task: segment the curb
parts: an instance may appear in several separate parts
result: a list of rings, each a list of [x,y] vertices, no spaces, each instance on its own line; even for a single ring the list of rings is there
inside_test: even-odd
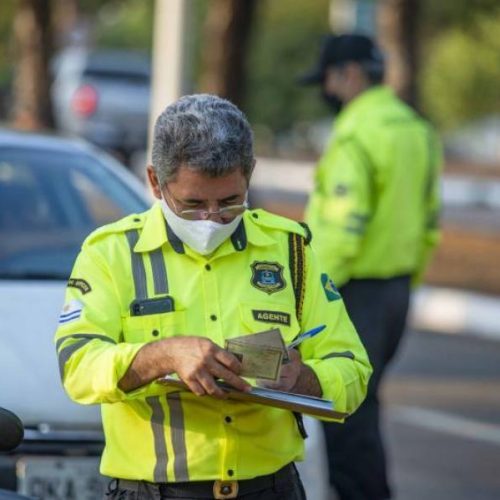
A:
[[[432,287],[424,286],[414,294],[410,311],[409,323],[415,330],[428,331],[450,334],[466,335],[500,341],[500,297],[490,296],[482,294],[447,288]]]

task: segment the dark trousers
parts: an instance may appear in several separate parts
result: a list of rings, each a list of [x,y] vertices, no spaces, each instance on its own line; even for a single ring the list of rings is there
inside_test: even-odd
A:
[[[214,498],[213,489],[213,482],[206,481],[187,483],[166,483],[160,484],[141,481],[128,481],[113,479],[109,485],[105,498],[119,500],[172,500],[177,499],[192,500],[209,499]],[[306,500],[304,489],[295,464],[291,463],[273,474],[239,482],[239,491],[237,499],[252,500]]]
[[[341,500],[383,500],[391,497],[387,476],[385,453],[380,428],[380,421],[378,391],[384,372],[396,351],[404,331],[409,304],[410,286],[410,278],[406,276],[387,279],[371,279],[353,280],[340,289],[349,315],[366,349],[373,368],[373,373],[369,383],[367,397],[358,410],[342,424],[323,423],[327,449],[330,482],[337,492]]]

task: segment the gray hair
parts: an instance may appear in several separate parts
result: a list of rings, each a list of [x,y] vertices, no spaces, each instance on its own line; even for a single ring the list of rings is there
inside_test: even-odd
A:
[[[206,94],[186,95],[167,107],[158,118],[155,125],[152,152],[152,164],[161,185],[174,179],[180,166],[184,165],[212,177],[221,177],[241,167],[245,176],[249,180],[254,164],[252,131],[245,116],[234,104],[217,96]]]

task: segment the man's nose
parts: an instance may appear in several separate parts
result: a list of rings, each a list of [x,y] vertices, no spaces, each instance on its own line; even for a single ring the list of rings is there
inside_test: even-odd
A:
[[[224,221],[221,216],[218,210],[219,209],[212,211],[211,210],[207,218],[208,219],[218,223],[223,223]]]

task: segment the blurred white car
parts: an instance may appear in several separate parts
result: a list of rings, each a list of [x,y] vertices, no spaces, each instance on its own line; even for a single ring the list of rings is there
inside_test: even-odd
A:
[[[150,201],[145,187],[119,163],[82,141],[73,141],[54,137],[0,130],[0,405],[16,413],[26,426],[24,443],[13,452],[0,455],[0,487],[40,498],[78,498],[100,498],[103,482],[98,473],[98,464],[103,442],[98,406],[84,407],[71,402],[64,392],[60,381],[53,338],[64,296],[65,285],[82,241],[94,228],[134,212],[140,212],[148,208]]]

